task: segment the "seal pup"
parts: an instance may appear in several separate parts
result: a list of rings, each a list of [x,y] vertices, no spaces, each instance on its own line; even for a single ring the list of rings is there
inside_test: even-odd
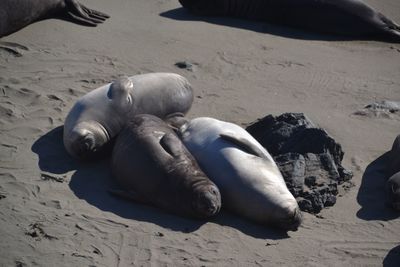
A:
[[[387,182],[386,186],[390,205],[396,210],[400,211],[400,135],[398,135],[394,142],[391,150],[389,156],[388,173],[390,177]]]
[[[0,0],[0,38],[15,32],[37,21],[53,17],[61,17],[63,16],[72,21],[87,26],[95,26],[109,18],[109,15],[86,7],[75,0]]]
[[[122,129],[128,119],[137,114],[152,114],[161,118],[164,118],[171,114],[177,113],[184,114],[190,109],[193,101],[193,92],[190,84],[185,78],[177,74],[171,73],[150,73],[117,79],[112,83],[100,87],[88,93],[79,99],[72,108],[65,120],[63,140],[65,147],[69,154],[78,159],[90,159],[96,157],[110,142]]]
[[[301,222],[301,212],[295,199],[286,186],[285,182],[276,164],[270,155],[251,135],[238,125],[206,117],[192,119],[185,123],[180,120],[173,121],[172,125],[178,127],[178,134],[188,149],[196,159],[202,169],[207,175],[219,188],[222,196],[223,207],[258,223],[272,225],[288,230],[296,230]]]
[[[393,41],[400,42],[400,26],[360,0],[179,0],[182,6],[195,14],[213,16],[230,16],[240,18],[258,20],[315,31],[329,33],[360,37],[365,36],[381,36]]]
[[[220,193],[216,185],[207,178],[198,165],[195,160],[172,129],[163,121],[159,118],[148,114],[142,114],[134,117],[121,132],[118,136],[113,151],[111,164],[113,174],[118,182],[124,187],[124,191],[112,191],[112,193],[143,203],[152,205],[180,215],[198,218],[206,218],[214,215],[220,210],[221,204]]]

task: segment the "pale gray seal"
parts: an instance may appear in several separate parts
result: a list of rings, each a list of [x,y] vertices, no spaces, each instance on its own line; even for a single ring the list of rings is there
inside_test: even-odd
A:
[[[386,185],[390,205],[396,210],[400,211],[400,135],[398,135],[394,142],[391,150],[389,156],[389,160],[388,173],[390,177],[387,182],[387,187]]]
[[[109,16],[106,14],[86,7],[75,0],[0,0],[0,38],[15,32],[34,22],[48,18],[64,16],[68,19],[77,23],[89,26],[94,26],[105,21]]]
[[[123,186],[124,191],[116,193],[136,201],[152,205],[171,212],[181,215],[199,218],[205,218],[215,215],[221,208],[221,199],[219,191],[216,185],[208,179],[189,152],[184,146],[179,138],[169,126],[159,118],[145,113],[134,117],[121,132],[118,136],[112,154],[112,172],[119,183]]]
[[[185,78],[177,74],[171,73],[150,73],[133,76],[129,78],[121,78],[110,84],[105,85],[90,92],[79,99],[72,108],[65,121],[64,128],[64,144],[67,151],[73,156],[79,159],[89,159],[94,157],[121,131],[127,120],[137,114],[152,114],[164,118],[171,114],[179,113],[184,114],[189,110],[193,101],[193,92],[190,84]]]
[[[359,0],[179,0],[183,7],[187,8],[191,12],[199,15],[218,16],[230,16],[248,19],[258,20],[317,31],[331,33],[354,36],[367,36],[380,35],[398,42],[400,41],[400,29],[399,25],[392,21],[363,2]]]
[[[177,125],[179,134],[183,142],[198,162],[201,168],[218,187],[221,193],[223,203],[223,207],[258,223],[272,225],[288,230],[296,230],[301,222],[301,212],[295,199],[286,186],[285,182],[276,164],[270,155],[251,135],[238,125],[210,118],[204,117],[196,118],[185,123],[172,121],[172,125]]]

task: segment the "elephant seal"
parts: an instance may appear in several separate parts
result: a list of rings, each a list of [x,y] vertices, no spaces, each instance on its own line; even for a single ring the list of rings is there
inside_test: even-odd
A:
[[[400,211],[400,135],[398,135],[394,142],[391,150],[389,156],[388,174],[390,178],[388,180],[386,186],[390,205],[396,210]]]
[[[0,38],[15,32],[37,21],[53,17],[60,17],[64,16],[67,19],[83,25],[94,26],[105,21],[109,16],[106,14],[86,7],[75,0],[0,0]]]
[[[258,223],[272,225],[288,230],[296,230],[301,222],[301,212],[295,199],[286,186],[285,182],[276,164],[270,155],[251,135],[238,125],[217,120],[212,118],[203,117],[194,119],[184,123],[178,121],[178,134],[188,149],[196,159],[202,169],[207,175],[219,188],[223,202],[223,207]]]
[[[163,121],[159,118],[148,114],[142,114],[134,117],[121,132],[118,136],[113,150],[111,163],[113,175],[125,190],[112,192],[139,202],[149,204],[180,215],[198,218],[205,218],[215,215],[221,208],[221,197],[217,186],[206,177],[195,160],[172,129]]]
[[[71,156],[80,159],[91,159],[101,154],[110,142],[122,129],[128,119],[137,114],[151,114],[159,117],[164,118],[171,114],[178,113],[185,114],[190,108],[193,101],[193,92],[190,84],[185,78],[177,74],[171,73],[151,73],[133,76],[129,78],[121,78],[109,84],[107,84],[88,93],[79,99],[72,108],[65,120],[63,141],[66,149]]]
[[[283,25],[296,27],[314,31],[360,37],[365,36],[380,36],[400,43],[400,29],[399,25],[392,21],[363,2],[359,0],[251,0],[179,0],[182,6],[195,14],[213,16],[229,16],[247,19],[259,20]]]

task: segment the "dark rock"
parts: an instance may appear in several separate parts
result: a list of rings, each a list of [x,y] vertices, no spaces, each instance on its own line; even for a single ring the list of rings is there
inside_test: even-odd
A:
[[[198,65],[198,63],[193,63],[186,61],[179,61],[174,64],[175,66],[181,69],[185,69],[192,72],[195,71],[195,65]]]
[[[338,193],[338,185],[352,178],[352,173],[341,166],[341,162],[343,158],[344,154],[341,147],[324,129],[318,128],[306,117],[301,113],[286,113],[276,117],[269,115],[253,123],[247,127],[247,131],[255,137],[271,154],[274,158],[284,178],[289,189],[296,198],[299,204],[301,210],[313,213],[319,213],[322,208],[334,205],[336,202],[336,196]]]
[[[316,185],[316,181],[317,177],[313,176],[307,176],[309,177],[305,177],[304,183],[309,187],[314,186]]]

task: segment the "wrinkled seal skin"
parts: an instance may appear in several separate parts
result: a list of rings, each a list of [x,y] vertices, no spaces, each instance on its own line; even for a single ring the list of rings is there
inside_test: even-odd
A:
[[[276,226],[286,230],[296,230],[301,222],[301,212],[295,199],[287,188],[283,178],[276,164],[270,155],[252,136],[239,126],[234,124],[204,117],[191,120],[184,124],[178,120],[179,134],[184,144],[196,159],[202,169],[213,182],[217,185],[220,190],[223,202],[223,207],[258,223]]]
[[[400,42],[400,27],[395,23],[360,0],[178,0],[182,5],[194,14],[214,16],[229,16],[247,19],[251,19],[311,30],[315,31],[360,37],[365,36],[380,36],[391,41]]]
[[[143,114],[135,116],[119,135],[115,144],[112,155],[112,171],[114,176],[124,189],[124,193],[119,195],[144,203],[149,204],[180,215],[198,218],[205,218],[215,215],[221,208],[221,199],[219,191],[215,184],[209,180],[201,170],[193,157],[184,146],[179,138],[171,128],[163,120],[151,115]]]
[[[389,156],[389,160],[388,173],[390,177],[387,182],[387,187],[386,185],[390,205],[396,210],[400,211],[400,135],[398,135],[394,142],[391,150]]]
[[[37,21],[53,17],[61,17],[63,16],[70,20],[83,25],[90,26],[94,26],[105,21],[109,17],[108,15],[98,11],[90,9],[81,4],[75,0],[0,0],[0,38],[15,32]]]
[[[191,107],[193,100],[193,92],[190,84],[185,78],[177,74],[171,73],[150,73],[133,76],[129,78],[121,78],[110,84],[105,85],[90,92],[80,98],[72,108],[65,121],[64,128],[64,145],[69,154],[78,159],[84,159],[84,160],[96,158],[109,145],[111,140],[121,131],[127,121],[135,115],[140,114],[151,114],[159,117],[164,118],[171,114],[178,113],[185,114]]]

